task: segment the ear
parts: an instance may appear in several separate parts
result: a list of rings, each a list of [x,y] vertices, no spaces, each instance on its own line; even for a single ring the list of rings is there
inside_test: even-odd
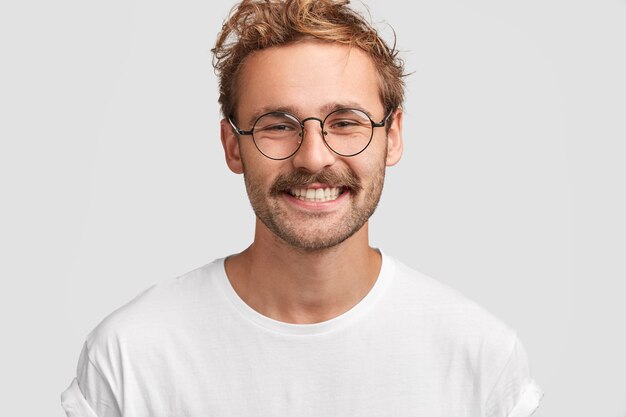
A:
[[[241,157],[238,138],[227,119],[222,119],[220,123],[221,140],[224,150],[226,162],[231,171],[237,174],[243,173],[243,163]]]
[[[397,109],[393,115],[391,125],[387,133],[387,147],[386,166],[392,166],[398,163],[401,158],[403,150],[402,133],[402,121],[403,113],[401,109]]]

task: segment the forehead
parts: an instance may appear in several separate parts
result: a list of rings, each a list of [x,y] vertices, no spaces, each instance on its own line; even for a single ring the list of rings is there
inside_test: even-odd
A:
[[[323,112],[331,106],[345,104],[351,107],[359,107],[371,113],[383,112],[380,94],[378,73],[372,60],[366,53],[359,49],[340,44],[312,40],[308,40],[282,46],[269,48],[258,51],[247,57],[239,76],[237,113],[245,119],[265,110],[279,108],[291,108],[300,116],[323,116]]]

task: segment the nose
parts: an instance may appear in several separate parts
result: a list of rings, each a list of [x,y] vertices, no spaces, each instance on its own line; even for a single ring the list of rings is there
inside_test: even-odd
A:
[[[302,143],[299,149],[293,157],[293,163],[296,168],[304,168],[310,172],[318,172],[327,167],[332,165],[337,159],[337,155],[328,147],[324,139],[322,128],[322,121],[316,118],[308,118],[303,121]]]

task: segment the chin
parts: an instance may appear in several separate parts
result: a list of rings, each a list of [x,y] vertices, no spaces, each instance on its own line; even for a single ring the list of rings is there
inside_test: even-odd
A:
[[[356,234],[363,226],[367,220],[356,223],[343,222],[338,225],[332,225],[328,224],[324,225],[323,230],[319,227],[306,228],[306,227],[282,224],[276,224],[279,222],[267,221],[261,220],[270,231],[275,236],[281,241],[293,248],[308,252],[311,252],[330,249],[341,244]]]

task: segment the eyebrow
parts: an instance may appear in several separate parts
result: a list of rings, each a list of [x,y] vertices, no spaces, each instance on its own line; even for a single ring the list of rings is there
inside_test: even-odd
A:
[[[262,115],[273,112],[280,112],[289,113],[295,116],[300,120],[306,117],[310,117],[313,115],[308,115],[304,116],[298,107],[291,105],[286,105],[284,106],[265,106],[258,109],[252,114],[248,120],[248,126],[252,127],[253,123]],[[344,102],[334,102],[328,103],[319,108],[319,113],[323,119],[323,117],[336,110],[348,108],[357,109],[362,111],[372,118],[372,114],[359,103],[351,101],[346,101]]]

